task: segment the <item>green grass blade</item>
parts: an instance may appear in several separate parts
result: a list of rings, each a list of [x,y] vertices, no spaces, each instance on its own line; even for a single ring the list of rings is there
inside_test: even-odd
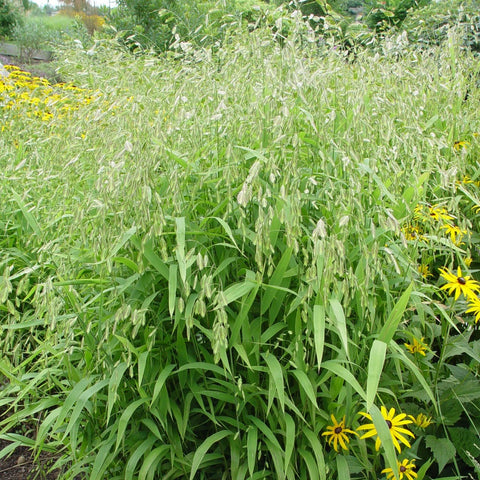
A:
[[[176,258],[177,258],[180,276],[184,284],[186,281],[186,270],[185,247],[185,217],[175,218],[176,226],[176,231],[177,245],[175,251]]]
[[[157,440],[154,436],[151,436],[139,444],[137,448],[131,454],[126,465],[124,474],[125,476],[125,480],[133,480],[134,473],[138,463],[143,456],[151,449]]]
[[[136,409],[147,402],[149,398],[142,398],[137,400],[132,403],[125,409],[120,418],[118,422],[118,426],[117,437],[115,446],[115,450],[119,450],[118,449],[121,443],[125,436],[125,432],[127,428],[129,422]]]
[[[160,394],[165,383],[169,376],[176,366],[177,365],[171,364],[163,368],[156,381],[152,397],[150,404],[152,407],[155,402]]]
[[[257,456],[257,448],[258,432],[257,428],[250,426],[247,435],[247,456],[248,470],[251,477],[254,473]]]
[[[388,425],[387,424],[380,411],[376,405],[372,405],[371,409],[368,411],[371,416],[378,435],[382,443],[382,445],[386,459],[387,466],[392,469],[398,479],[398,472],[397,459],[394,446]]]
[[[87,387],[90,383],[91,379],[90,377],[85,377],[80,380],[70,392],[64,403],[61,408],[54,427],[53,428],[54,431],[60,428],[66,417],[75,404],[77,403],[79,399],[81,394],[85,391]]]
[[[154,252],[151,242],[147,242],[143,245],[139,238],[132,235],[131,242],[138,250],[142,252],[145,258],[154,269],[164,277],[164,279],[168,281],[169,275],[169,271],[167,267],[160,257]]]
[[[310,452],[304,449],[299,450],[300,457],[303,461],[307,467],[308,473],[309,474],[308,479],[311,480],[319,480],[319,476],[320,472],[313,456]],[[337,477],[340,478],[342,477]]]
[[[307,427],[304,427],[302,431],[309,442],[311,446],[314,453],[318,472],[319,472],[320,480],[326,480],[326,470],[324,454],[323,455],[324,450],[322,445],[317,435],[311,430]]]
[[[177,283],[177,272],[178,268],[176,264],[171,264],[169,267],[168,294],[169,292],[168,299],[168,305],[170,317],[172,318],[175,310],[176,299]]]
[[[292,373],[296,378],[302,390],[310,401],[314,408],[318,409],[316,394],[314,389],[312,383],[305,372],[301,370],[291,370]]]
[[[117,392],[124,373],[128,367],[128,364],[125,362],[120,362],[114,370],[111,376],[108,387],[107,410],[107,417],[106,424],[108,424],[113,407],[117,397]]]
[[[75,400],[75,405],[71,414],[69,422],[62,438],[66,438],[70,432],[71,432],[85,407],[88,401],[91,397],[109,384],[109,379],[105,379],[93,385],[89,388],[82,392],[76,401]]]
[[[227,305],[240,298],[246,295],[256,287],[256,283],[246,280],[243,282],[237,283],[230,286],[223,292],[223,295],[226,306]]]
[[[223,430],[209,436],[198,448],[195,452],[192,461],[192,463],[189,480],[193,480],[207,452],[214,444],[231,435],[233,435],[233,433],[227,430]]]
[[[141,480],[147,480],[147,478],[155,478],[155,470],[158,464],[165,458],[167,458],[167,455],[170,451],[170,445],[161,445],[148,453],[140,469],[138,479]]]
[[[281,285],[284,278],[284,274],[288,267],[292,254],[293,249],[289,246],[284,252],[277,266],[270,279],[269,283],[266,287],[265,293],[262,299],[261,308],[261,313],[262,315],[267,311],[271,304],[274,299],[277,292],[275,288],[268,288],[271,286],[279,287]]]
[[[20,196],[12,188],[11,192],[12,196],[19,207],[27,223],[32,230],[35,234],[40,235],[41,231],[40,227],[33,215],[29,210],[25,204]]]
[[[329,300],[331,313],[335,319],[334,324],[338,331],[342,344],[344,350],[347,357],[349,359],[348,337],[346,325],[346,321],[344,311],[342,306],[338,300],[334,298]]]
[[[284,471],[287,472],[288,468],[292,455],[295,443],[296,429],[295,422],[291,416],[286,412],[284,416],[285,424],[285,442],[284,465]]]
[[[313,326],[314,340],[315,350],[317,361],[317,365],[318,371],[320,371],[323,355],[324,348],[325,330],[325,310],[323,306],[319,305],[315,305],[313,311]]]
[[[95,458],[89,480],[104,480],[104,474],[110,463],[113,455],[111,451],[114,441],[113,437],[101,445],[99,450]]]
[[[413,288],[413,284],[412,282],[402,295],[392,310],[387,320],[381,330],[379,335],[378,340],[382,341],[387,344],[391,341],[398,327],[400,321],[407,306]]]
[[[374,340],[370,353],[367,375],[366,404],[367,411],[369,410],[373,404],[376,396],[381,374],[383,370],[387,348],[387,344],[378,340]]]
[[[341,378],[351,385],[358,394],[366,401],[366,393],[352,373],[342,366],[338,361],[334,360],[330,360],[322,363],[322,367],[325,368]]]
[[[337,473],[339,479],[346,480],[350,480],[350,473],[348,465],[346,458],[342,455],[336,455]]]
[[[266,362],[271,376],[271,380],[275,386],[275,389],[277,393],[277,397],[279,401],[283,413],[285,409],[285,401],[284,380],[283,371],[281,366],[277,359],[270,353],[266,353],[262,355]]]

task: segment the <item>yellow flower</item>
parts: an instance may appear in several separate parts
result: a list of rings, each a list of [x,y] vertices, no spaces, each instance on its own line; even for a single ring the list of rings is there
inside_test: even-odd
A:
[[[428,427],[432,422],[432,418],[431,417],[427,417],[425,414],[421,413],[415,417],[409,414],[409,418],[411,418],[414,424],[418,427],[422,429],[424,429]]]
[[[358,435],[357,433],[349,429],[345,428],[345,415],[339,423],[333,414],[331,414],[331,417],[333,425],[326,427],[327,431],[321,434],[324,436],[329,436],[327,441],[330,446],[333,442],[334,451],[338,452],[338,443],[344,450],[348,450],[347,444],[348,444],[350,440],[347,434],[351,434]]]
[[[454,217],[448,213],[448,211],[445,207],[437,206],[439,205],[434,205],[430,207],[429,208],[428,213],[429,217],[436,221],[443,220],[452,220]]]
[[[419,342],[414,336],[411,344],[406,343],[404,344],[408,351],[412,354],[418,353],[424,356],[425,356],[426,352],[429,348],[423,343],[424,337],[421,338]]]
[[[469,268],[472,262],[472,258],[470,257],[466,257],[464,260],[465,265]]]
[[[405,436],[406,435],[416,438],[413,433],[402,427],[406,425],[413,423],[412,420],[406,419],[406,414],[402,413],[395,416],[395,409],[391,408],[387,413],[387,408],[381,405],[381,413],[387,424],[395,447],[400,454],[401,450],[399,442],[400,440],[405,446],[412,447]],[[369,438],[377,435],[375,445],[375,449],[378,451],[382,442],[378,436],[374,423],[369,424],[362,425],[356,429],[359,430],[366,430],[361,439]],[[372,421],[371,415],[363,412],[360,412],[361,415]]]
[[[406,240],[414,241],[417,240],[425,240],[427,239],[423,236],[421,231],[419,227],[411,225],[407,225],[407,226],[401,228],[401,230]]]
[[[403,459],[402,462],[397,461],[399,476],[398,480],[402,480],[404,477],[408,480],[413,480],[417,478],[417,474],[414,470],[415,467],[414,460]],[[387,468],[381,471],[387,474],[387,480],[395,479],[395,474],[391,468]]]
[[[463,149],[467,150],[466,149],[469,144],[470,146],[470,143],[466,141],[457,141],[454,143],[454,147],[453,147],[455,151],[459,151]]]
[[[476,296],[469,298],[468,307],[469,307],[466,311],[465,313],[472,313],[475,318],[475,324],[477,324],[480,320],[480,299]]]
[[[430,274],[429,266],[424,264],[420,264],[417,268],[419,273],[421,274],[424,279],[426,279],[430,276],[432,276],[431,272]]]
[[[446,233],[451,235],[450,236],[451,240],[454,245],[458,246],[462,244],[461,240],[466,233],[467,235],[467,231],[461,229],[457,226],[448,224],[446,224],[440,227],[443,229],[445,229]]]
[[[462,294],[468,299],[476,297],[475,292],[478,292],[480,290],[480,286],[476,280],[470,279],[470,276],[463,276],[460,266],[457,269],[457,275],[451,273],[449,269],[445,268],[440,268],[441,276],[448,282],[440,288],[443,290],[447,290],[450,295],[455,291],[455,301]]]

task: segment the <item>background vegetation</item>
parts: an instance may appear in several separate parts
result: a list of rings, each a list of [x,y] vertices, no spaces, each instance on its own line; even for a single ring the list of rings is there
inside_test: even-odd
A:
[[[422,6],[386,30],[344,18],[339,4],[320,20],[312,13],[261,5],[251,20],[241,11],[206,14],[179,34],[184,17],[158,10],[174,22],[161,55],[119,31],[64,41],[56,50],[59,74],[68,83],[56,84],[14,70],[1,82],[0,191],[5,206],[0,212],[0,332],[1,338],[0,437],[11,442],[0,454],[6,456],[19,444],[51,454],[64,479],[156,479],[375,479],[399,473],[397,459],[420,479],[479,478],[480,358],[478,280],[479,139],[479,63],[471,41],[476,31],[475,3],[459,3],[468,15],[456,16],[442,4]],[[392,435],[403,420],[408,442],[396,450]],[[440,36],[420,19],[448,18]],[[349,445],[334,447],[332,432],[341,424]],[[203,43],[212,18],[220,18],[209,40]],[[385,418],[394,408],[394,430],[387,430]],[[365,424],[374,429],[372,438],[363,438]],[[393,2],[383,12],[399,12]]]

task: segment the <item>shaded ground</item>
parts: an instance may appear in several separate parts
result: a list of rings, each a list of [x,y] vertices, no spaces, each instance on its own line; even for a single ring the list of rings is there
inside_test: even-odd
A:
[[[55,459],[50,455],[46,453],[40,455],[40,458],[35,461],[30,450],[24,447],[18,447],[11,455],[6,458],[0,459],[0,480],[57,480],[59,476],[59,471],[48,473],[49,465],[53,463]],[[4,448],[9,445],[9,442],[0,439],[0,451]]]

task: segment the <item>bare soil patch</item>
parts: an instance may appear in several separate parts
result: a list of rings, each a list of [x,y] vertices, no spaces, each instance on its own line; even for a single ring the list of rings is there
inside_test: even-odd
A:
[[[31,450],[25,447],[17,447],[12,454],[7,457],[0,460],[0,478],[3,480],[58,480],[60,473],[59,471],[49,472],[50,466],[55,462],[55,457],[47,453],[40,454],[39,458],[35,459]],[[0,440],[0,450],[8,446],[9,442],[5,440]]]

